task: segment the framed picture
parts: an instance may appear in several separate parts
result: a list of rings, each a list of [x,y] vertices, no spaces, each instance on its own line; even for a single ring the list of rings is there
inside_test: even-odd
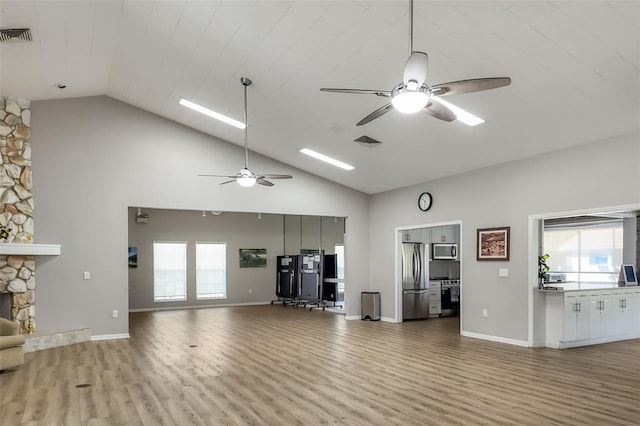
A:
[[[494,228],[477,229],[477,261],[509,261],[510,243],[510,227],[498,227]]]
[[[239,249],[239,268],[262,267],[267,267],[267,249]]]
[[[128,247],[128,266],[131,268],[137,268],[137,247]]]

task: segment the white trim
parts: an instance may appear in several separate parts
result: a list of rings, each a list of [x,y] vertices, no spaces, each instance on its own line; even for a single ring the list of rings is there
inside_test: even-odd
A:
[[[225,304],[203,305],[178,306],[158,307],[149,308],[133,309],[129,309],[129,313],[142,312],[158,311],[171,310],[194,309],[216,308],[221,307],[252,306],[261,305],[268,305],[272,302],[252,302],[250,303],[231,303]]]
[[[130,337],[129,333],[122,333],[118,334],[96,335],[90,337],[91,342],[92,341],[109,340],[120,339],[126,339],[130,338]]]
[[[383,322],[396,323],[398,323],[395,318],[387,317],[382,317],[379,319]]]
[[[462,334],[463,336],[468,337],[491,341],[500,343],[504,343],[524,347],[529,347],[528,341],[524,341],[520,340],[512,339],[496,336],[487,335],[478,333],[463,331]]]
[[[572,341],[548,342],[546,346],[557,349],[561,349],[579,347],[600,344],[613,342],[627,340],[636,339],[640,338],[640,332],[634,332],[621,335],[607,336],[596,338]]]
[[[345,319],[348,320],[361,320],[361,316],[360,315],[346,316],[345,314]]]

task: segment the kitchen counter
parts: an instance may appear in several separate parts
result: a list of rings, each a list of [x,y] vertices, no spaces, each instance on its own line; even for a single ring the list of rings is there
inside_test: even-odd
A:
[[[594,282],[585,283],[575,282],[564,282],[562,283],[552,283],[548,284],[542,289],[538,289],[539,291],[544,292],[554,292],[552,293],[561,292],[577,291],[592,290],[612,289],[617,288],[626,288],[623,286],[621,286],[617,283],[604,282],[600,283]]]

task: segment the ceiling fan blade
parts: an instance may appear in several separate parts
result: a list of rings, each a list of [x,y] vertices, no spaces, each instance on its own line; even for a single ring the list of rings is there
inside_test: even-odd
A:
[[[494,78],[482,78],[456,81],[452,82],[435,85],[431,87],[434,96],[442,96],[476,92],[498,88],[510,85],[512,80],[508,77],[496,77]]]
[[[393,109],[393,104],[389,103],[371,113],[367,116],[357,123],[357,127],[368,123],[376,119],[385,114]]]
[[[275,185],[271,182],[263,178],[260,178],[259,180],[258,178],[256,182],[261,185],[268,186],[273,186]]]
[[[278,174],[263,174],[259,177],[263,178],[274,179],[292,179],[292,176],[290,175]]]
[[[227,178],[236,178],[236,176],[221,175],[207,174],[200,174],[197,176],[204,177],[210,177]]]
[[[383,97],[391,97],[391,91],[378,90],[360,89],[351,89],[329,88],[321,88],[320,91],[337,93],[358,94],[371,94]]]
[[[444,121],[451,122],[457,119],[456,114],[450,109],[442,104],[438,102],[429,102],[425,108],[428,114],[434,117]]]
[[[236,179],[231,179],[233,180],[224,181],[226,182],[222,182],[218,185],[222,185],[234,182],[236,182]]]
[[[403,81],[406,85],[411,79],[417,82],[418,87],[422,86],[427,77],[428,63],[428,57],[426,53],[417,51],[411,52],[411,55],[405,65],[403,75]]]

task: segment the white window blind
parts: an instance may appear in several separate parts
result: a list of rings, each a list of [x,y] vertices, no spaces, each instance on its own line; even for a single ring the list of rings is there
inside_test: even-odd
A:
[[[210,243],[196,242],[196,295],[197,299],[226,298],[226,243]]]
[[[186,300],[187,279],[186,275],[187,253],[187,246],[186,242],[153,242],[154,284],[154,302],[177,301]]]
[[[620,266],[622,262],[623,232],[622,224],[613,224],[590,226],[564,227],[556,229],[544,229],[544,251],[551,256],[547,262],[551,272],[565,272],[567,281],[590,282],[606,282],[613,283],[617,282]]]

